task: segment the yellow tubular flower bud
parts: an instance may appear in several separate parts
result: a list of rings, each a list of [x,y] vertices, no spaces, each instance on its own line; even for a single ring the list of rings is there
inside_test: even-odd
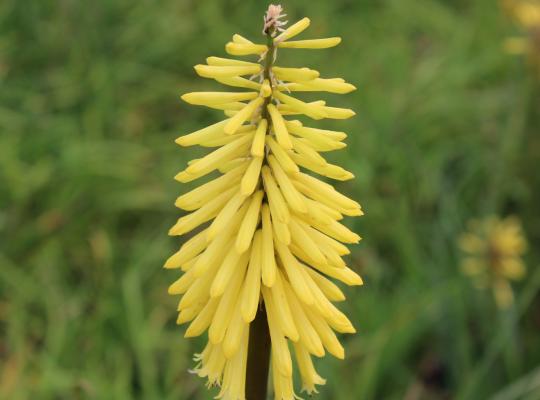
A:
[[[327,351],[334,356],[339,359],[344,359],[345,355],[344,349],[341,345],[336,336],[332,330],[320,315],[310,312],[305,315],[307,315],[315,330],[321,339],[322,342]]]
[[[190,146],[198,144],[203,141],[217,138],[224,134],[223,128],[228,123],[228,119],[209,126],[200,130],[194,132],[180,137],[175,140],[176,143],[182,146]]]
[[[293,238],[293,242],[298,246],[304,249],[310,255],[311,259],[318,263],[326,263],[326,258],[321,251],[318,246],[295,218],[292,218],[289,224],[289,228],[291,232],[291,237]]]
[[[269,204],[271,209],[275,209],[276,218],[281,222],[288,223],[290,215],[284,199],[276,183],[268,166],[264,166],[262,169],[262,172],[264,187],[269,200]]]
[[[207,303],[203,309],[195,319],[190,325],[186,331],[185,336],[186,338],[191,337],[195,337],[200,335],[207,329],[211,322],[216,310],[219,303],[219,299],[215,298],[211,298]]]
[[[227,191],[210,201],[202,207],[195,211],[179,219],[175,225],[169,230],[169,235],[181,235],[187,233],[204,223],[215,217],[221,208],[228,201],[235,190],[233,189]]]
[[[251,195],[255,190],[258,183],[263,160],[263,157],[254,157],[251,161],[247,170],[241,181],[241,193],[246,196]]]
[[[227,227],[229,223],[234,217],[238,210],[247,198],[242,193],[238,192],[233,196],[221,210],[214,220],[210,226],[207,231],[207,240],[210,241],[220,232]],[[237,191],[237,188],[233,188],[232,191]]]
[[[210,297],[219,297],[224,293],[228,283],[234,274],[236,269],[240,269],[248,263],[249,259],[249,254],[246,252],[240,253],[234,249],[230,249],[219,269],[214,279],[210,289]]]
[[[259,122],[252,144],[251,151],[251,155],[255,157],[260,157],[260,158],[264,157],[264,148],[265,140],[267,125],[267,121],[263,118]]]
[[[276,361],[276,365],[281,375],[288,377],[292,376],[292,362],[286,339],[283,335],[288,335],[278,323],[282,318],[280,320],[280,315],[282,311],[279,307],[275,305],[276,296],[274,294],[273,289],[262,287],[262,292],[268,317],[270,333],[273,346],[272,353]]]
[[[263,204],[262,209],[262,235],[261,239],[262,243],[262,263],[261,267],[262,271],[262,280],[265,286],[270,287],[274,285],[276,278],[276,268],[277,268],[275,260],[273,240],[272,227],[269,208],[267,204]]]
[[[275,38],[275,42],[280,43],[293,37],[299,34],[309,27],[310,23],[310,19],[306,17],[292,25],[279,35]]]
[[[230,282],[227,286],[223,295],[220,299],[219,303],[209,328],[208,333],[210,342],[214,344],[220,343],[223,339],[228,325],[232,318],[233,311],[235,307],[239,293],[240,286],[243,279],[247,263],[239,263],[235,272],[231,277]]]
[[[197,105],[203,105],[225,103],[237,101],[251,100],[256,98],[259,94],[256,92],[246,92],[242,93],[232,92],[191,92],[193,93],[188,93],[181,96],[182,100],[190,104]]]
[[[277,66],[272,68],[272,71],[277,78],[284,81],[301,82],[311,81],[319,77],[319,72],[308,68],[295,68],[277,67]]]
[[[292,141],[294,150],[299,154],[305,158],[310,162],[323,167],[328,164],[326,160],[321,156],[312,148],[303,141],[299,139],[293,138]]]
[[[325,277],[314,270],[310,268],[305,269],[324,294],[330,301],[339,302],[345,300],[345,296],[338,286]]]
[[[188,166],[185,171],[188,174],[196,175],[199,174],[207,174],[217,169],[220,163],[231,160],[244,153],[246,148],[249,148],[249,144],[253,138],[253,134],[247,134],[240,137],[234,141],[216,150]]]
[[[196,279],[192,271],[188,271],[182,275],[183,276],[169,286],[168,291],[169,294],[184,294],[187,290]]]
[[[290,41],[282,42],[278,44],[278,48],[284,48],[307,49],[321,49],[330,48],[338,45],[341,41],[341,37],[330,37],[332,38],[314,39],[308,40]]]
[[[256,228],[259,221],[261,204],[264,193],[261,189],[253,195],[250,202],[248,210],[240,227],[236,241],[236,250],[240,253],[246,252],[251,243]]]
[[[246,38],[238,34],[234,34],[232,40],[233,38],[233,42],[243,44],[253,44],[253,42]]]
[[[269,82],[268,79],[265,79],[261,87],[261,95],[266,98],[267,97],[268,97],[272,94],[272,90]]]
[[[185,210],[191,211],[201,207],[206,202],[210,199],[218,195],[227,189],[235,185],[240,179],[244,171],[242,168],[236,168],[216,179],[200,186],[185,194],[177,198],[175,202],[175,206]]]
[[[216,81],[229,86],[244,88],[259,91],[261,88],[261,84],[255,82],[238,76],[234,76],[232,77],[218,77],[214,78]]]
[[[299,335],[284,291],[283,280],[284,278],[279,269],[277,269],[276,279],[274,285],[270,288],[266,289],[263,285],[263,295],[265,290],[267,290],[268,296],[264,296],[265,305],[267,309],[272,308],[279,311],[278,315],[274,316],[275,321],[276,320],[280,330],[284,334],[289,337],[290,340],[295,341],[299,340]]]
[[[208,78],[225,77],[231,77],[238,76],[255,74],[261,71],[261,65],[249,66],[218,66],[204,65],[200,64],[193,67],[199,76]]]
[[[314,119],[323,119],[326,115],[321,106],[314,106],[299,100],[280,92],[275,91],[274,96],[279,100],[288,105],[294,109],[298,110],[298,112],[306,115]]]
[[[314,303],[313,295],[306,282],[301,272],[301,268],[296,259],[292,254],[287,246],[279,242],[275,242],[276,249],[278,253],[292,287],[300,300],[302,300],[305,304],[310,305]]]
[[[288,228],[288,225],[274,218],[274,214],[272,212],[272,207],[271,209],[272,221],[274,232],[274,237],[278,239],[277,240],[286,245],[289,245],[291,242],[291,237],[290,232]]]
[[[296,83],[291,83],[286,86],[289,90],[294,91],[303,91],[307,92],[316,91],[324,91],[332,93],[344,94],[356,90],[356,87],[348,83],[335,80],[336,79],[327,79],[317,78],[306,82]]]
[[[260,64],[256,63],[239,60],[226,58],[216,57],[212,56],[205,59],[208,65],[215,66],[243,66],[260,67]]]
[[[286,121],[286,125],[288,130],[293,133],[306,138],[314,140],[318,138],[321,139],[326,138],[326,139],[339,141],[344,140],[347,136],[344,132],[340,132],[328,130],[312,128],[307,127],[303,126],[295,121]]]
[[[272,171],[278,183],[283,196],[292,209],[300,213],[307,213],[307,207],[303,199],[303,197],[294,186],[287,175],[283,170],[278,162],[275,157],[271,156],[267,159],[272,169]]]
[[[202,310],[205,304],[199,303],[195,305],[186,309],[180,311],[177,318],[176,323],[178,325],[179,325],[192,321]]]
[[[224,129],[225,133],[230,134],[234,134],[238,129],[245,121],[249,119],[256,109],[263,103],[263,100],[260,96],[247,105],[241,110],[232,117],[225,126]]]
[[[286,172],[291,173],[295,173],[299,172],[299,168],[294,162],[286,151],[277,143],[275,141],[271,136],[267,136],[266,141],[273,155],[278,161],[281,166]]]
[[[290,137],[285,125],[283,118],[275,106],[270,103],[267,107],[269,113],[271,117],[273,126],[277,141],[281,146],[283,148],[287,150],[292,149],[292,145]]]
[[[268,48],[264,45],[253,44],[241,43],[230,42],[226,44],[225,50],[228,54],[241,56],[243,55],[260,54],[265,52]]]
[[[263,232],[259,229],[255,234],[251,251],[248,271],[245,280],[240,303],[241,314],[244,322],[249,323],[255,319],[257,309],[259,302],[260,292],[261,272],[264,254],[263,251]],[[271,256],[273,260],[273,251]]]
[[[321,111],[325,114],[326,118],[339,119],[347,119],[352,117],[357,114],[353,111],[354,110],[344,108],[340,108],[324,106],[320,107]]]
[[[205,249],[207,245],[206,236],[206,230],[203,230],[184,243],[178,252],[171,256],[165,263],[164,268],[168,269],[179,268],[184,264],[192,259],[199,254]]]
[[[296,358],[299,367],[302,380],[303,384],[302,391],[306,391],[310,396],[313,392],[318,393],[314,385],[323,385],[327,382],[325,379],[319,376],[314,367],[309,353],[307,347],[299,343],[295,343],[294,346]]]
[[[209,386],[220,385],[217,398],[239,400],[247,398],[246,387],[254,384],[247,373],[248,359],[254,352],[248,347],[253,346],[262,351],[270,351],[275,399],[295,400],[293,377],[301,376],[303,390],[311,394],[326,382],[316,371],[310,356],[323,357],[326,351],[341,359],[345,353],[334,332],[351,333],[356,331],[350,319],[333,304],[346,298],[334,281],[340,281],[348,285],[362,285],[362,279],[343,257],[351,253],[344,243],[357,243],[362,239],[347,227],[343,217],[364,215],[360,204],[337,191],[325,178],[341,181],[353,178],[353,174],[340,166],[329,163],[321,153],[346,148],[344,132],[308,127],[286,116],[304,115],[312,119],[345,119],[355,115],[351,109],[327,106],[325,99],[307,100],[301,97],[306,92],[349,93],[357,88],[340,78],[322,78],[317,70],[305,67],[283,67],[274,65],[283,49],[322,49],[336,46],[342,39],[335,37],[290,41],[307,28],[310,22],[307,17],[287,28],[282,6],[270,5],[264,17],[263,40],[260,45],[236,33],[225,47],[227,53],[237,56],[254,55],[248,61],[212,56],[194,67],[196,74],[232,88],[227,91],[207,91],[186,93],[180,97],[187,103],[205,107],[222,116],[216,123],[178,137],[175,142],[181,146],[199,146],[210,149],[188,163],[174,178],[184,184],[205,177],[204,181],[177,196],[175,205],[186,212],[169,231],[169,235],[182,235],[194,231],[165,263],[164,268],[182,271],[168,287],[168,294],[179,296],[176,324],[186,324],[185,337],[205,335],[208,339],[203,351],[195,355],[193,372],[206,379]],[[508,302],[512,293],[507,280],[521,278],[525,270],[522,261],[510,256],[502,262],[495,290],[500,302]],[[509,230],[501,230],[501,225],[492,221],[500,248],[506,253],[523,251],[526,243],[514,234],[518,228],[516,222],[508,223]],[[293,371],[289,342],[293,342],[299,374]],[[271,347],[261,340],[270,335]],[[479,265],[468,259],[467,265]],[[269,330],[261,337],[260,329]]]
[[[305,314],[304,310],[298,300],[290,284],[286,282],[285,287],[285,291],[296,325],[298,328],[300,339],[297,343],[303,343],[310,353],[322,358],[325,352],[321,341],[317,333],[314,329],[311,323]]]

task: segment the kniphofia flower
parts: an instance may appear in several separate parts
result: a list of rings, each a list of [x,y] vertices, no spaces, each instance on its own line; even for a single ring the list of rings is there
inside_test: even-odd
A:
[[[521,36],[517,36],[506,39],[504,43],[504,47],[508,53],[520,55],[526,55],[529,59],[531,64],[535,66],[540,75],[540,0],[503,0],[503,7],[510,16],[516,21],[523,33]]]
[[[469,222],[468,231],[462,234],[459,239],[459,245],[464,254],[461,266],[463,273],[471,277],[476,287],[481,288],[491,288],[498,306],[506,309],[513,301],[513,294],[510,281],[522,279],[525,275],[526,271],[522,258],[527,246],[519,220],[515,217],[509,217],[502,219],[495,217],[490,217],[483,220],[473,220]]]
[[[343,243],[358,243],[361,238],[341,223],[342,217],[363,215],[360,205],[336,190],[325,178],[343,181],[353,178],[353,174],[338,166],[327,162],[322,153],[344,148],[346,133],[316,128],[292,118],[299,114],[313,120],[350,118],[355,114],[351,109],[328,106],[324,100],[306,102],[296,97],[303,92],[323,91],[341,94],[353,91],[355,87],[340,78],[322,78],[318,71],[309,68],[283,67],[276,65],[278,50],[331,48],[340,43],[341,38],[291,40],[309,27],[310,19],[304,18],[285,29],[281,7],[271,5],[265,15],[263,31],[267,44],[258,44],[236,34],[224,49],[232,56],[255,56],[251,61],[208,56],[207,63],[194,66],[198,75],[235,88],[231,91],[186,93],[181,97],[185,102],[223,111],[225,118],[207,127],[180,137],[175,142],[182,146],[198,145],[215,149],[205,156],[193,161],[174,178],[181,182],[190,182],[213,173],[212,179],[178,198],[175,205],[188,212],[170,230],[169,235],[182,235],[195,232],[165,264],[165,268],[180,268],[184,274],[169,287],[169,294],[180,295],[178,324],[189,323],[185,336],[192,337],[208,333],[208,342],[203,351],[195,356],[197,374],[208,379],[208,385],[221,385],[220,397],[226,399],[244,399],[250,325],[259,312],[266,312],[271,340],[271,361],[275,399],[294,399],[293,366],[289,343],[292,343],[304,390],[311,393],[325,381],[315,370],[311,356],[322,357],[327,352],[340,359],[344,358],[344,350],[335,333],[354,333],[355,329],[349,320],[333,303],[345,300],[344,295],[332,278],[348,285],[362,285],[362,280],[341,258],[350,252]]]

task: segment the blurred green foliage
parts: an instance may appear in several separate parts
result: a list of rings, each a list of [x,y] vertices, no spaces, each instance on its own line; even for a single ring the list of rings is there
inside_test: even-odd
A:
[[[300,0],[283,3],[292,21],[309,15],[313,25],[304,37],[343,36],[341,47],[320,52],[290,51],[282,59],[283,64],[314,67],[327,77],[341,76],[359,88],[349,96],[326,96],[327,102],[356,109],[357,118],[323,125],[348,132],[348,148],[332,158],[358,177],[338,187],[362,203],[367,215],[350,223],[364,238],[349,261],[365,278],[365,287],[348,289],[345,309],[360,332],[343,338],[348,358],[343,363],[327,357],[316,364],[329,383],[321,389],[320,399],[499,399],[540,399],[540,270],[540,212],[540,114],[539,89],[522,61],[504,54],[500,43],[515,29],[492,0],[341,0],[322,2]],[[181,104],[179,93],[219,87],[215,83],[196,78],[192,67],[209,55],[224,56],[224,44],[234,32],[257,39],[266,3],[241,1],[129,0],[45,0],[33,1],[3,0],[0,4],[0,399],[210,399],[202,381],[189,373],[192,353],[201,349],[201,342],[183,339],[183,329],[174,325],[176,300],[165,293],[175,275],[160,268],[179,243],[165,234],[179,214],[172,204],[177,195],[188,190],[171,179],[199,150],[179,149],[173,138],[218,120],[219,113]],[[523,221],[530,245],[528,278],[516,286],[516,306],[504,312],[497,311],[489,291],[479,293],[459,271],[455,240],[469,219],[491,214],[517,214]]]

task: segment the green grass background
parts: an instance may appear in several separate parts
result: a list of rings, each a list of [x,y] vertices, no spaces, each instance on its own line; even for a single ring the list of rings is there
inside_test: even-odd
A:
[[[321,390],[320,399],[472,399],[540,399],[540,249],[540,188],[539,87],[523,60],[503,54],[501,42],[516,29],[493,0],[296,0],[283,3],[292,21],[308,15],[313,24],[303,37],[343,36],[342,46],[324,51],[283,50],[282,65],[315,67],[326,77],[341,76],[359,88],[348,96],[323,95],[329,103],[354,108],[358,115],[351,120],[323,122],[318,125],[348,132],[348,147],[330,157],[357,176],[337,187],[361,202],[367,215],[347,223],[364,237],[348,262],[364,276],[365,286],[346,290],[348,301],[342,305],[358,329],[358,334],[342,338],[348,356],[344,362],[327,357],[315,363],[328,382]],[[179,215],[173,200],[192,186],[178,184],[171,178],[201,151],[180,148],[172,142],[176,137],[219,120],[220,112],[189,106],[179,101],[180,92],[220,89],[218,84],[196,77],[192,67],[209,55],[225,56],[224,45],[235,32],[257,40],[266,3],[240,1],[134,0],[1,0],[0,5],[0,399],[207,399],[216,393],[206,391],[202,380],[188,373],[192,353],[202,348],[202,340],[183,340],[184,328],[174,325],[176,300],[165,293],[176,274],[160,268],[180,242],[165,233]],[[516,305],[506,312],[498,311],[489,292],[478,292],[460,272],[456,239],[471,217],[517,214],[522,220],[531,247],[526,257],[529,277],[515,285]]]

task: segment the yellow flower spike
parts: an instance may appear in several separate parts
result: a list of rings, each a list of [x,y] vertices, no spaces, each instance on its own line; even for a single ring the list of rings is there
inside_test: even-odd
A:
[[[181,272],[168,288],[169,295],[179,295],[177,324],[186,324],[185,338],[207,335],[208,341],[202,352],[194,357],[196,365],[193,371],[212,385],[220,385],[219,399],[246,400],[246,371],[260,361],[251,356],[250,345],[270,353],[260,329],[267,330],[271,341],[271,359],[275,399],[295,400],[293,363],[290,351],[292,341],[303,390],[311,394],[326,381],[316,373],[311,356],[323,357],[326,352],[343,359],[345,352],[335,333],[355,333],[352,322],[333,304],[345,300],[345,296],[333,279],[352,286],[363,284],[362,279],[344,259],[350,252],[344,243],[357,243],[362,239],[343,224],[344,217],[364,215],[360,204],[338,192],[325,178],[343,181],[354,177],[352,173],[327,161],[322,153],[345,148],[347,135],[343,132],[307,127],[290,115],[305,115],[312,119],[345,119],[355,115],[351,109],[328,106],[324,100],[304,101],[303,92],[349,93],[357,88],[340,78],[324,78],[316,69],[304,67],[282,67],[274,65],[281,49],[322,49],[336,46],[342,39],[335,37],[289,41],[310,26],[307,17],[286,28],[282,6],[271,4],[264,18],[264,44],[258,44],[236,33],[226,45],[226,53],[238,56],[254,56],[248,60],[210,56],[194,68],[197,75],[237,89],[230,91],[191,92],[180,96],[185,102],[218,111],[223,117],[210,126],[183,135],[175,140],[178,145],[211,148],[206,154],[188,162],[186,168],[174,177],[183,184],[205,177],[205,181],[178,197],[174,204],[186,212],[169,231],[170,236],[195,232],[165,263],[164,268]],[[516,223],[505,230],[492,221],[495,232],[493,242],[506,252],[515,252],[524,248],[524,242],[516,239]],[[501,274],[509,279],[517,279],[524,275],[524,265],[517,260],[508,257],[500,265]],[[499,279],[496,291],[501,303],[509,298],[504,282]],[[263,386],[249,381],[249,387]],[[262,393],[255,398],[266,398]]]
[[[468,226],[469,230],[460,235],[457,242],[463,254],[461,265],[462,272],[471,277],[473,286],[491,288],[497,305],[501,309],[508,308],[513,302],[513,294],[510,282],[522,279],[526,274],[526,268],[523,262],[522,257],[526,250],[527,246],[519,220],[515,217],[509,217],[502,219],[495,217],[491,217],[478,221],[470,221]]]

